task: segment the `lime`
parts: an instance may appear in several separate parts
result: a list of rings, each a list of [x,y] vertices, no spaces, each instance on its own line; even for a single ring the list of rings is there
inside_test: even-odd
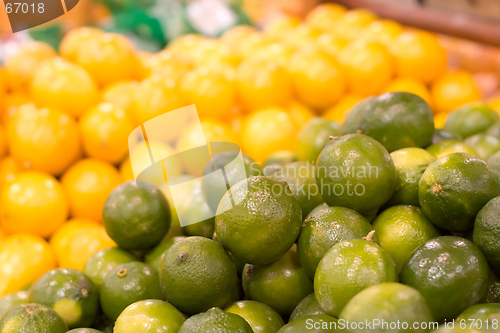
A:
[[[37,280],[30,288],[30,302],[41,304],[52,307],[63,320],[69,328],[88,327],[94,322],[97,316],[99,308],[99,299],[97,287],[91,279],[78,270],[60,268],[49,271]]]
[[[467,144],[474,149],[477,153],[479,158],[486,160],[490,158],[493,154],[500,150],[500,138],[489,134],[484,133],[480,133],[475,135],[471,136],[464,140],[464,143]]]
[[[371,96],[373,97],[368,97],[364,99],[359,102],[351,109],[346,118],[343,125],[342,124],[341,134],[345,135],[346,134],[353,134],[358,133],[358,127],[360,122],[363,117],[365,112],[376,100],[376,96]]]
[[[241,277],[245,264],[245,263],[230,253],[228,252],[229,255],[236,269],[238,276]],[[219,243],[220,245],[220,242],[218,238],[216,233],[214,233],[214,235],[213,240]]]
[[[166,302],[159,300],[142,300],[134,303],[125,308],[116,321],[113,333],[133,333],[137,332],[146,333],[155,333],[159,332],[166,333],[176,333],[185,321],[186,317],[172,305]]]
[[[498,137],[500,137],[500,121],[497,121],[497,122],[488,128],[485,132],[485,133]]]
[[[430,331],[430,333],[486,333],[483,331],[479,330],[475,328],[467,328],[469,327],[464,328],[460,328],[460,326],[457,322],[454,326],[449,323],[446,324],[444,324],[437,329],[435,330]],[[450,327],[447,326],[448,324]],[[451,328],[452,325],[453,328]]]
[[[187,238],[183,236],[179,236],[167,240],[161,243],[157,246],[148,252],[145,256],[144,262],[154,268],[159,272],[161,269],[161,264],[163,257],[166,252],[173,244]]]
[[[500,209],[500,197],[495,197],[488,202],[479,212],[476,217],[474,224],[473,235],[473,241],[483,253],[492,267],[496,272],[500,272],[500,215],[499,217]]]
[[[249,301],[239,301],[232,304],[228,307],[224,309],[224,311],[238,315],[245,319],[252,328],[254,333],[276,333],[285,323],[278,313],[268,306],[262,303],[247,300]]]
[[[223,307],[228,303],[238,283],[236,270],[228,254],[218,242],[202,237],[192,236],[173,244],[163,257],[160,273],[160,283],[165,299],[185,314],[191,315],[205,311],[213,307]]]
[[[329,206],[325,203],[323,203],[317,206],[306,216],[304,220],[310,217],[317,212],[324,209],[329,208]]]
[[[433,137],[431,143],[434,144],[443,141],[448,140],[461,141],[462,137],[458,134],[454,132],[448,130],[440,129],[435,129]]]
[[[385,206],[404,205],[412,205],[419,206],[418,195],[418,185],[423,173],[430,163],[436,160],[436,157],[423,149],[411,147],[397,150],[390,154],[395,166],[397,178],[396,181],[396,190]]]
[[[275,261],[287,252],[296,241],[302,225],[302,216],[300,206],[289,187],[285,182],[278,181],[262,176],[251,177],[236,184],[223,198],[218,209],[215,224],[217,236],[221,244],[230,252],[238,258],[247,263],[256,264],[266,264]],[[234,201],[239,203],[233,206]]]
[[[301,207],[303,217],[308,215],[314,208],[324,202],[324,201],[319,191],[315,178],[315,166],[307,162],[295,162],[288,164],[281,168],[276,172],[269,176],[269,178],[286,182],[290,188]]]
[[[362,216],[352,209],[341,207],[329,207],[315,213],[306,219],[303,226],[297,242],[297,250],[300,262],[305,271],[310,278],[314,278],[317,266],[324,255],[332,246],[342,241],[356,238],[360,239],[364,237],[373,229],[369,222]]]
[[[116,320],[122,311],[131,304],[138,301],[150,299],[163,299],[163,297],[159,282],[159,274],[155,269],[146,264],[139,262],[132,262],[122,264],[116,267],[109,274],[101,286],[100,291],[100,299],[103,312],[112,320]]]
[[[102,222],[108,234],[120,247],[130,250],[142,250],[149,249],[157,245],[167,233],[169,229],[171,219],[169,205],[161,191],[154,189],[147,189],[139,187],[135,181],[129,181],[120,185],[113,190],[107,199],[104,205],[102,215]]]
[[[464,138],[483,132],[496,123],[499,119],[498,114],[491,108],[484,103],[480,102],[476,102],[465,105],[450,113],[447,118],[444,128],[445,130],[449,130],[457,133]]]
[[[353,209],[364,215],[374,214],[382,205],[388,201],[394,192],[396,184],[396,174],[394,164],[387,150],[379,143],[370,137],[360,134],[349,134],[330,140],[318,158],[316,180],[325,201],[329,206],[339,206]]]
[[[354,239],[341,242],[335,245],[324,255],[317,269],[314,281],[314,291],[320,306],[324,309],[327,314],[338,317],[344,307],[357,293],[370,286],[384,282],[398,282],[398,274],[394,262],[386,251],[374,243],[371,239],[374,234],[374,230],[364,239]]]
[[[500,303],[500,281],[495,274],[491,271],[489,273],[488,283],[488,288],[484,296],[481,301],[481,303]]]
[[[475,149],[465,143],[460,141],[448,140],[444,140],[430,146],[425,149],[437,158],[454,153],[464,153],[475,156],[479,156]]]
[[[266,304],[272,308],[282,316],[289,316],[302,299],[313,292],[313,283],[309,278],[300,264],[297,253],[293,248],[276,261],[270,264],[258,265],[247,264],[244,269],[242,281],[243,287],[246,297],[253,300]]]
[[[500,314],[500,304],[477,304],[470,307],[459,315],[456,319],[459,323],[463,320],[465,322],[470,326],[470,323],[474,322],[474,326],[479,329],[483,328],[479,325],[485,324],[487,320],[491,321],[490,315],[496,315]]]
[[[491,199],[500,194],[500,183],[499,179],[485,162],[473,156],[462,153],[455,153],[439,158],[428,167],[421,178],[419,186],[419,202],[425,214],[431,222],[440,227],[447,230],[463,232],[472,229],[475,216],[484,205]]]
[[[429,329],[423,328],[412,329],[424,323],[429,323],[434,320],[425,299],[417,290],[399,283],[391,282],[387,282],[369,287],[360,292],[351,299],[344,308],[339,316],[339,320],[354,323],[375,323],[378,319],[379,325],[375,325],[371,328],[359,326],[355,328],[350,327],[345,331],[351,333],[360,333],[368,330],[372,333],[380,333],[389,331],[386,327],[382,327],[381,322],[390,323],[407,323],[409,330],[416,332],[426,333]],[[399,330],[391,330],[393,331],[402,332],[407,330],[403,328]]]
[[[378,237],[378,243],[391,257],[395,262],[397,270],[400,271],[402,266],[408,259],[414,251],[417,248],[433,238],[440,236],[439,232],[427,218],[420,208],[408,205],[406,206],[394,206],[385,210],[377,217],[373,223],[373,227]]]
[[[498,152],[493,154],[487,161],[488,164],[496,174],[500,176],[500,151]]]
[[[264,169],[270,166],[278,165],[282,165],[290,163],[297,161],[297,157],[296,154],[290,151],[285,150],[281,150],[273,153],[266,158],[267,159],[263,162],[262,167]]]
[[[336,136],[340,135],[340,125],[339,123],[322,118],[314,117],[309,122],[304,125],[298,135],[297,148],[296,148],[298,160],[308,162],[314,164],[322,150],[328,141],[330,136]]]
[[[236,314],[225,312],[218,308],[212,308],[206,312],[195,315],[186,320],[177,333],[205,333],[209,332],[226,333],[253,333],[251,326],[240,316]]]
[[[118,247],[109,247],[98,252],[91,256],[86,263],[83,272],[95,282],[96,286],[100,287],[109,273],[120,264],[138,261],[138,258],[129,252]]]
[[[52,308],[40,304],[30,303],[16,306],[11,309],[4,315],[0,321],[0,333],[65,333],[68,331],[68,327],[57,313]]]
[[[72,330],[71,330],[66,333],[103,333],[102,331],[90,328],[77,328]]]
[[[327,313],[323,310],[320,306],[314,293],[312,293],[301,301],[293,311],[289,319],[289,322],[293,321],[305,316],[316,315],[322,315]]]
[[[438,321],[449,320],[453,319],[463,311],[478,302],[486,292],[489,270],[487,261],[477,246],[463,238],[451,236],[442,236],[428,241],[417,249],[403,266],[401,272],[401,282],[418,290],[426,299],[434,318]]]
[[[338,325],[338,321],[336,318],[323,314],[318,315],[311,315],[302,317],[289,323],[279,330],[277,333],[317,333],[338,332],[336,328]]]
[[[12,308],[18,305],[25,304],[29,303],[29,292],[27,291],[20,291],[18,292],[6,295],[0,299],[0,319],[2,318],[4,314]]]

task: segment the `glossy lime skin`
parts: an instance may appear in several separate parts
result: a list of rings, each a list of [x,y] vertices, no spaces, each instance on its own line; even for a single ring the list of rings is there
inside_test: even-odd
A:
[[[99,299],[98,290],[94,282],[88,277],[78,270],[72,269],[59,268],[50,271],[46,273],[33,284],[30,289],[30,302],[41,304],[52,307],[70,328],[87,327],[91,325],[95,320],[97,316],[99,308]]]
[[[327,313],[321,308],[318,302],[314,293],[312,293],[301,301],[293,311],[289,319],[289,323],[290,322],[305,316],[316,315],[322,315]]]
[[[365,289],[352,298],[342,311],[338,319],[353,322],[373,322],[377,319],[389,323],[406,322],[412,329],[414,323],[428,323],[433,321],[433,317],[424,297],[417,290],[399,283],[389,282],[372,286]],[[369,331],[375,333],[388,332],[381,325],[372,327]],[[365,332],[367,327],[354,329],[350,327],[344,332],[355,333]],[[412,331],[423,333],[427,332],[427,329],[419,328]],[[403,332],[403,329],[396,331]]]
[[[371,96],[373,97],[368,97],[362,100],[355,105],[351,110],[347,116],[342,127],[341,132],[342,130],[342,135],[359,133],[358,132],[359,125],[366,111],[376,100],[376,96]]]
[[[298,161],[297,157],[295,153],[287,150],[281,150],[283,151],[279,151],[272,153],[262,164],[262,168],[264,172],[267,167],[279,165],[283,165],[294,162]]]
[[[12,308],[18,305],[25,304],[29,303],[29,292],[27,291],[20,291],[18,292],[6,295],[4,297],[0,298],[0,319],[2,318],[4,314]]]
[[[467,323],[471,319],[479,320],[484,322],[488,319],[490,315],[495,314],[500,314],[500,304],[477,304],[472,306],[463,312],[457,317],[456,321],[465,320]],[[479,328],[481,327],[476,327]]]
[[[314,280],[314,289],[317,300],[326,313],[333,316],[338,317],[344,307],[357,293],[370,286],[384,282],[398,282],[398,275],[395,264],[385,250],[368,240],[353,239],[338,243],[331,248],[325,255],[318,266]]]
[[[385,206],[404,205],[410,205],[419,206],[418,195],[418,185],[424,171],[430,164],[436,160],[435,156],[421,148],[410,147],[397,150],[390,154],[395,166],[397,177],[396,184],[396,190]]]
[[[316,207],[324,202],[323,198],[316,183],[315,176],[316,169],[313,164],[306,162],[295,162],[288,164],[268,177],[272,179],[286,182],[300,205],[302,212],[302,217],[306,216]]]
[[[488,201],[500,194],[500,183],[499,179],[485,162],[473,156],[462,153],[455,153],[439,158],[426,169],[419,183],[419,202],[422,209],[432,223],[444,229],[452,231],[465,232],[473,228],[475,216]]]
[[[462,330],[457,322],[454,328],[448,328],[443,325],[438,329],[430,331],[430,333],[484,333],[484,331],[481,331],[475,328],[470,328],[468,327]]]
[[[16,306],[8,311],[2,318],[0,321],[0,333],[65,333],[68,331],[68,327],[55,311],[49,307],[40,304],[30,303]]]
[[[241,277],[245,264],[244,262],[228,252],[229,256],[235,267],[237,272],[238,276]],[[216,233],[214,233],[214,235],[213,240],[219,243],[220,245],[220,242],[218,238]]]
[[[145,255],[144,262],[154,268],[160,273],[161,268],[161,264],[163,257],[166,252],[173,244],[187,238],[183,236],[179,236],[167,240],[161,243],[157,246],[151,250]]]
[[[246,264],[242,278],[243,288],[246,296],[250,299],[266,304],[272,308],[282,316],[289,316],[302,299],[313,292],[313,283],[301,266],[298,257],[297,252],[293,248],[275,262],[263,265],[258,265]]]
[[[435,144],[442,141],[449,140],[461,141],[462,137],[458,134],[454,132],[442,129],[435,129],[432,141],[433,142],[430,143]]]
[[[491,156],[487,161],[487,163],[492,169],[496,174],[500,176],[500,151]]]
[[[416,289],[423,295],[427,302],[435,320],[440,321],[455,319],[462,311],[475,304],[483,297],[487,289],[487,285],[489,269],[486,259],[477,246],[463,238],[451,236],[442,236],[427,242],[416,250],[404,265],[401,271],[401,282]]]
[[[500,139],[495,136],[488,134],[484,133],[481,133],[471,136],[463,141],[470,146],[478,153],[478,157],[486,161],[495,153],[500,150]]]
[[[129,252],[125,250],[118,247],[111,247],[102,250],[96,253],[88,259],[85,265],[83,272],[89,277],[93,280],[96,286],[100,287],[109,273],[116,267],[121,264],[131,262],[138,261],[138,258]]]
[[[430,146],[425,149],[432,154],[437,158],[454,153],[466,153],[475,156],[479,156],[475,149],[465,143],[460,141],[450,140],[444,140]]]
[[[474,224],[473,235],[473,241],[480,249],[492,267],[496,272],[500,272],[500,215],[500,197],[495,197],[488,202],[479,212],[476,217]]]
[[[351,134],[331,139],[318,157],[316,180],[325,202],[330,206],[339,206],[353,209],[364,215],[374,214],[384,204],[389,200],[396,188],[396,174],[394,164],[387,150],[375,140],[362,134]]]
[[[391,207],[385,210],[377,217],[373,223],[373,228],[376,232],[378,239],[378,243],[391,257],[394,261],[399,272],[402,266],[408,259],[414,251],[417,248],[429,240],[440,236],[439,232],[427,218],[421,209],[417,207],[408,205],[404,206],[400,205]]]
[[[302,127],[302,128],[298,135],[297,149],[296,150],[298,160],[315,164],[317,158],[328,141],[331,136],[336,136],[340,135],[340,129],[341,125],[337,122],[328,120],[323,118],[315,117]]]
[[[370,223],[361,215],[352,209],[341,207],[329,207],[315,213],[306,219],[303,226],[297,242],[297,250],[300,262],[308,276],[313,280],[318,264],[326,252],[334,245],[342,241],[356,238],[360,239],[366,236],[373,229]]]
[[[103,312],[112,320],[116,320],[122,311],[129,305],[138,301],[152,299],[163,299],[163,297],[159,282],[159,274],[155,269],[148,265],[140,262],[132,262],[119,265],[111,271],[100,288],[100,299]]]
[[[447,130],[453,131],[465,138],[485,131],[499,120],[498,114],[492,109],[484,103],[479,102],[477,103],[472,103],[465,105],[450,113],[443,128]]]
[[[174,243],[164,256],[161,264],[160,277],[160,282],[165,300],[187,315],[191,315],[205,311],[213,307],[224,307],[230,300],[233,292],[236,288],[238,283],[236,270],[228,254],[219,243],[203,237],[193,236]]]
[[[304,220],[310,217],[317,212],[324,209],[329,208],[328,204],[324,203],[322,203],[314,208],[308,215],[304,217]]]
[[[257,264],[266,264],[275,261],[287,252],[296,241],[302,225],[302,214],[299,202],[295,198],[289,186],[284,182],[277,181],[263,176],[256,176],[240,182],[233,187],[230,194],[225,194],[218,209],[215,224],[216,234],[221,244],[231,253],[246,263]],[[240,202],[233,207],[232,202]]]
[[[228,307],[224,309],[224,311],[238,315],[245,319],[252,328],[254,333],[274,333],[286,324],[285,323],[278,313],[268,306],[262,303],[248,300],[244,301],[239,301],[232,304]]]
[[[213,213],[214,211],[207,205],[207,200],[202,192],[201,188],[197,188],[185,199],[184,204],[180,205],[178,213],[182,212],[183,219],[189,224],[181,228],[182,232],[186,235],[191,236],[201,236],[209,238],[212,238],[214,233],[215,227],[214,228],[215,218]],[[212,217],[205,219],[205,217],[212,215]]]
[[[78,328],[69,331],[66,333],[102,333],[102,331],[90,328]]]
[[[500,303],[500,281],[494,273],[490,271],[488,281],[488,286],[487,290],[485,294],[481,300],[480,303]]]
[[[323,314],[317,315],[311,315],[302,317],[289,323],[277,332],[280,333],[318,333],[339,332],[334,328],[338,326],[338,320],[331,316]]]
[[[116,321],[113,333],[133,333],[137,332],[146,333],[155,333],[159,332],[166,333],[176,333],[185,321],[186,316],[169,303],[159,300],[143,300],[129,305],[120,315]]]
[[[136,181],[128,181],[115,188],[111,193],[104,204],[102,216],[102,221],[107,233],[120,247],[130,250],[144,250],[149,249],[159,244],[168,231],[170,226],[171,218],[169,205],[162,193],[156,189],[147,189],[137,186]]]
[[[497,121],[497,122],[488,128],[485,132],[485,133],[496,136],[496,137],[500,137],[500,121]]]
[[[253,333],[251,326],[240,316],[232,313],[225,312],[218,308],[212,308],[206,312],[195,315],[186,320],[177,333],[205,333],[209,332]]]

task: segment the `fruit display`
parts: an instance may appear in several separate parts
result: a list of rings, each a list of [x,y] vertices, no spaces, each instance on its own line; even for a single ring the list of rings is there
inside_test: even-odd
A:
[[[43,333],[180,333],[461,332],[500,333],[500,104],[497,99],[484,99],[470,72],[449,69],[446,52],[435,35],[379,18],[369,11],[325,4],[316,7],[303,19],[284,15],[269,22],[262,30],[244,25],[233,27],[216,39],[190,33],[175,39],[156,54],[137,50],[125,36],[89,27],[69,31],[57,51],[40,42],[27,42],[0,67],[0,333],[36,332]],[[174,111],[182,116],[151,131],[151,124]],[[187,122],[194,103],[198,123]],[[144,139],[133,142],[138,131]]]

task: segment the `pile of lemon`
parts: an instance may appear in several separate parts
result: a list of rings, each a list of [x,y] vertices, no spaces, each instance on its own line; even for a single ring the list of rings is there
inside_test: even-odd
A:
[[[128,149],[128,136],[135,127],[156,116],[187,105],[196,104],[207,141],[226,141],[238,143],[246,153],[261,163],[275,151],[295,151],[298,130],[315,115],[342,122],[352,106],[366,96],[392,91],[407,91],[419,95],[431,105],[436,115],[436,122],[442,123],[448,112],[466,103],[480,99],[480,93],[468,72],[448,72],[446,54],[434,34],[404,28],[396,22],[378,19],[373,13],[362,9],[348,11],[341,6],[329,4],[315,8],[303,21],[293,17],[279,17],[260,31],[248,26],[233,27],[217,40],[195,35],[186,35],[171,43],[167,49],[155,54],[138,52],[125,37],[91,28],[75,29],[65,37],[58,53],[45,44],[35,42],[27,43],[7,59],[4,68],[0,68],[0,274],[0,296],[27,286],[47,271],[57,266],[81,269],[90,256],[103,248],[114,245],[100,223],[102,206],[110,191],[121,182],[133,178]],[[178,147],[171,147],[159,142],[156,148],[172,153],[189,146],[194,137],[192,128],[181,129]],[[132,159],[141,160],[148,152],[139,151],[130,153]]]

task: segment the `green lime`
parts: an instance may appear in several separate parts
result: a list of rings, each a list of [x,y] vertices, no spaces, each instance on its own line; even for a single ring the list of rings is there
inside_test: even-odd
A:
[[[186,320],[177,333],[205,333],[209,332],[226,333],[253,333],[251,326],[240,316],[236,314],[225,312],[218,308],[212,308],[206,312],[195,315]]]
[[[493,154],[500,150],[500,139],[492,135],[484,133],[480,133],[475,135],[471,136],[464,140],[464,142],[474,149],[478,154],[477,156],[482,159],[485,160],[489,159]]]
[[[496,174],[500,176],[500,151],[498,152],[493,154],[487,161],[487,163],[492,169]]]
[[[420,208],[408,205],[406,206],[393,206],[383,211],[372,224],[378,238],[378,243],[391,257],[395,262],[397,270],[400,271],[402,266],[408,259],[414,251],[417,248],[425,243],[429,240],[440,236],[440,233],[428,219]]]
[[[495,197],[488,202],[479,212],[476,217],[474,224],[473,235],[473,241],[483,253],[492,267],[496,272],[500,272],[500,197]]]
[[[156,299],[163,299],[159,281],[159,275],[157,271],[149,265],[139,262],[131,262],[122,264],[114,268],[109,274],[101,286],[100,291],[100,299],[103,312],[112,320],[116,320],[122,311],[131,304],[141,300]]]
[[[108,234],[120,247],[130,250],[145,250],[153,247],[160,243],[169,230],[171,218],[169,205],[164,196],[159,190],[142,188],[137,185],[135,181],[130,181],[120,185],[113,190],[107,199],[104,205],[102,215],[102,222]]]
[[[246,296],[250,299],[266,304],[272,308],[282,316],[289,316],[302,299],[313,292],[313,283],[309,278],[300,264],[297,253],[293,248],[276,261],[270,264],[258,265],[247,264],[244,269],[242,281],[244,291]]]
[[[317,206],[306,216],[304,220],[310,217],[317,212],[324,209],[329,208],[329,206],[325,203],[323,203]]]
[[[249,177],[262,175],[262,171],[260,165],[247,155],[236,152],[224,152],[214,156],[211,162],[205,167],[204,174],[202,181],[202,191],[208,205],[213,212],[215,212],[222,198],[228,190],[228,185],[232,186],[238,182]]]
[[[297,250],[300,262],[305,271],[310,278],[314,278],[317,266],[324,255],[332,246],[342,241],[356,238],[360,239],[366,236],[373,229],[369,222],[362,216],[352,209],[341,207],[329,207],[315,213],[306,219],[303,226],[297,242]]]
[[[387,150],[379,143],[370,137],[360,134],[349,134],[330,140],[318,158],[316,180],[325,202],[330,206],[339,206],[353,209],[364,215],[374,214],[382,205],[388,201],[394,192],[396,185],[396,174],[394,164]]]
[[[228,253],[236,269],[238,276],[241,277],[245,264],[244,262],[233,255],[229,252]],[[219,243],[220,245],[220,242],[218,238],[216,233],[214,233],[214,235],[213,240]]]
[[[273,153],[263,162],[262,167],[264,170],[268,167],[270,166],[283,165],[297,161],[297,157],[296,154],[290,151],[286,150],[281,150],[283,151],[278,151]]]
[[[343,135],[350,134],[354,134],[358,133],[359,125],[363,117],[365,112],[376,100],[376,96],[371,96],[373,97],[368,97],[362,100],[355,105],[351,110],[347,116],[342,126],[341,133]]]
[[[483,328],[479,325],[486,324],[486,320],[491,321],[490,316],[492,315],[496,315],[500,314],[500,304],[477,304],[470,307],[459,315],[455,320],[459,322],[463,321],[469,325],[473,322],[476,328],[481,329]]]
[[[66,333],[103,333],[102,331],[90,328],[77,328],[72,330],[71,330]]]
[[[401,329],[392,331],[402,332],[411,330],[415,332],[426,333],[428,329],[419,327],[423,323],[429,323],[433,321],[433,317],[424,297],[415,289],[399,283],[390,282],[371,286],[360,292],[351,299],[344,308],[339,316],[339,320],[354,323],[373,323],[373,327],[358,326],[357,328],[349,327],[345,332],[354,333],[359,333],[368,331],[372,333],[380,333],[389,331],[387,328],[382,326],[382,321],[389,324],[396,323],[402,325]],[[376,321],[380,324],[375,325]]]
[[[314,293],[312,293],[301,301],[293,311],[289,319],[289,322],[293,321],[305,316],[316,315],[322,315],[327,313],[320,306]]]
[[[221,244],[231,253],[246,263],[259,264],[265,264],[275,261],[287,252],[296,241],[302,225],[302,215],[300,206],[286,182],[277,181],[263,176],[255,176],[242,181],[233,186],[230,192],[225,195],[220,204],[217,213],[215,225],[217,236]],[[232,202],[238,202],[235,206]]]
[[[161,264],[163,257],[166,252],[173,244],[182,240],[186,238],[185,236],[179,236],[167,240],[161,243],[146,254],[144,262],[154,268],[159,272],[161,269]]]
[[[491,271],[489,273],[488,282],[488,286],[487,291],[481,301],[481,303],[500,303],[500,281],[495,274]]]
[[[204,237],[192,236],[173,244],[163,257],[160,273],[160,283],[165,299],[185,314],[191,315],[205,311],[213,307],[224,307],[229,301],[238,284],[236,270],[228,254],[219,243]]]
[[[287,183],[301,207],[303,217],[308,215],[313,209],[324,202],[324,201],[319,191],[315,178],[315,166],[308,162],[294,162],[289,164],[288,164],[281,168],[276,172],[269,176],[269,178],[280,181],[283,181]]]
[[[93,280],[77,270],[73,269],[58,268],[47,272],[32,285],[30,291],[30,302],[41,304],[51,307],[63,320],[69,328],[87,327],[94,323],[98,313],[99,307],[99,297],[97,288]]]
[[[2,318],[4,314],[12,308],[18,305],[25,304],[29,303],[29,292],[27,291],[19,291],[19,292],[8,294],[1,298],[0,299],[0,319]]]
[[[460,328],[460,327],[459,323],[452,324],[454,323],[452,321],[451,323],[447,323],[442,325],[438,329],[430,331],[429,333],[486,333],[483,331],[479,330],[475,328],[470,328],[465,325],[464,328]]]
[[[9,310],[0,320],[0,333],[65,333],[68,331],[68,327],[57,313],[52,308],[40,304],[30,303],[16,306]]]
[[[329,140],[330,136],[340,136],[340,127],[341,127],[339,123],[322,118],[314,117],[309,122],[304,125],[298,135],[297,148],[296,148],[298,160],[315,164],[318,157],[324,147]]]
[[[447,141],[451,140],[458,141],[463,141],[462,137],[458,134],[454,132],[448,130],[440,129],[435,129],[432,141],[430,143],[435,144],[442,141]]]
[[[163,240],[169,239],[178,236],[183,236],[183,234],[179,219],[175,205],[168,185],[165,189],[161,189],[161,191],[168,203],[170,211],[171,219],[170,227],[168,233],[164,236]],[[186,179],[192,179],[192,176],[187,177],[185,176],[180,176],[175,179],[181,178]]]
[[[337,319],[328,315],[322,314],[317,315],[311,315],[302,317],[290,322],[278,331],[277,333],[319,333],[338,332],[337,328],[339,324]]]
[[[364,239],[354,239],[341,242],[335,245],[324,255],[317,269],[314,281],[314,289],[317,300],[326,313],[333,316],[338,317],[344,307],[357,293],[370,286],[384,282],[398,282],[398,275],[395,264],[387,252],[373,242],[374,230]]]
[[[500,182],[498,177],[485,162],[471,155],[460,153],[454,153],[439,158],[428,167],[421,178],[419,186],[419,200],[421,208],[432,223],[444,229],[452,231],[465,232],[473,228],[475,216],[488,201],[500,194]]]
[[[401,271],[401,282],[418,290],[426,300],[436,321],[451,320],[457,317],[462,311],[475,304],[482,298],[486,291],[489,271],[488,264],[484,256],[476,245],[463,238],[451,236],[441,236],[426,242],[415,251],[404,265]]]
[[[497,122],[488,128],[485,132],[485,133],[498,137],[500,137],[500,121],[497,121]]]
[[[224,311],[238,315],[245,319],[252,328],[254,333],[276,333],[285,323],[279,314],[270,307],[262,303],[248,300],[246,301],[239,301],[232,304],[228,307],[224,309]]]
[[[449,130],[457,133],[464,138],[483,132],[496,123],[499,119],[498,114],[491,108],[484,103],[480,102],[476,102],[465,105],[450,113],[447,118],[444,128],[445,130]]]
[[[459,141],[448,140],[444,140],[430,146],[425,149],[432,154],[437,158],[438,158],[454,153],[464,153],[475,156],[479,156],[475,149],[463,142]]]
[[[98,252],[91,256],[86,263],[83,272],[95,282],[96,286],[100,287],[109,273],[120,264],[138,261],[138,258],[129,252],[118,247],[109,247]]]
[[[436,160],[435,156],[423,149],[411,147],[397,150],[390,154],[395,166],[397,178],[396,181],[396,190],[385,206],[404,205],[410,205],[419,206],[418,195],[418,185],[424,171],[432,162]]]
[[[134,333],[138,332],[145,333],[155,333],[159,332],[166,333],[176,333],[185,321],[186,316],[169,303],[159,300],[142,300],[134,303],[125,308],[116,321],[113,333]]]

